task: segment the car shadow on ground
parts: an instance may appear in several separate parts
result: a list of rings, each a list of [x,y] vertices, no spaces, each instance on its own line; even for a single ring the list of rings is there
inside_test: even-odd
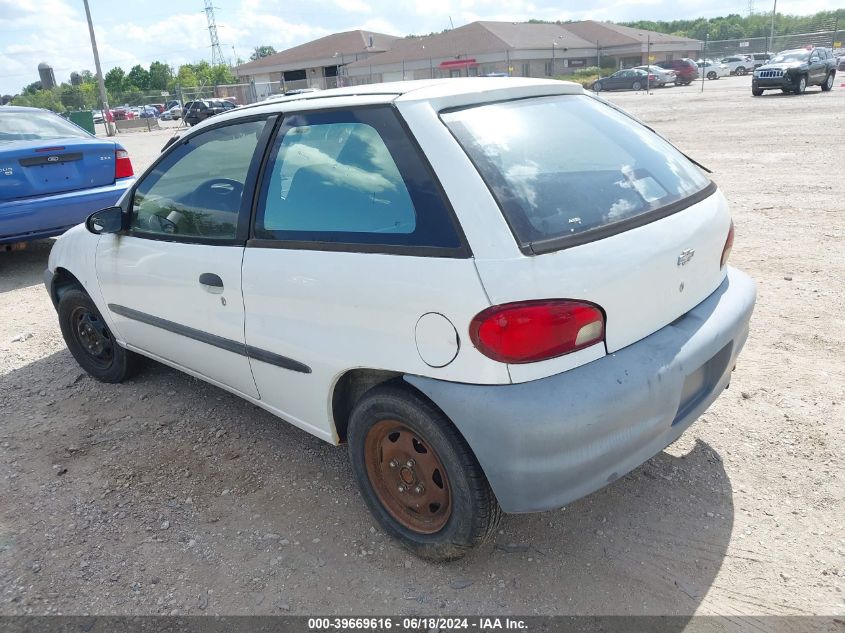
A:
[[[150,361],[137,377],[121,385],[100,384],[86,376],[64,349],[0,377],[0,452],[7,471],[0,484],[0,569],[0,591],[48,595],[51,587],[64,586],[58,601],[64,613],[163,613],[176,606],[180,613],[203,613],[202,596],[213,595],[213,611],[220,614],[277,613],[280,598],[287,613],[506,614],[667,614],[687,616],[696,611],[713,583],[728,549],[734,514],[731,486],[718,453],[704,442],[686,438],[620,480],[562,510],[539,514],[506,516],[493,539],[460,561],[439,565],[414,558],[376,527],[355,487],[345,448],[332,447],[222,390]],[[28,602],[32,613],[43,612],[43,603]],[[1,611],[16,614],[16,602]]]
[[[0,293],[37,284],[43,283],[42,275],[47,266],[48,257],[54,243],[52,239],[29,242],[22,251],[0,252]]]

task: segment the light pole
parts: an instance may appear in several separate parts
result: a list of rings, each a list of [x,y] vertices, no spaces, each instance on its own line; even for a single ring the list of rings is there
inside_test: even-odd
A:
[[[777,0],[774,0],[772,15],[771,24],[769,44],[768,48],[767,53],[773,53],[773,43],[775,23],[776,9]]]
[[[95,36],[88,0],[83,0],[84,4],[92,47],[97,75],[100,98],[102,105],[105,125],[108,136],[114,136],[114,130],[112,122],[109,119],[109,106],[107,100],[107,95],[105,87],[103,74],[101,68]]]

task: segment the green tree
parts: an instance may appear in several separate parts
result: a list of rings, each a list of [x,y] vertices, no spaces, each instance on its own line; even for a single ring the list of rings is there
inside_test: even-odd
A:
[[[125,83],[125,72],[119,67],[114,67],[105,74],[104,81],[105,85],[109,93],[116,98],[123,92]]]
[[[126,76],[126,83],[128,87],[134,87],[141,91],[149,90],[150,86],[150,73],[139,64],[132,67]]]
[[[250,57],[250,61],[254,61],[277,53],[274,47],[268,45],[256,46]]]
[[[149,83],[148,88],[152,90],[157,90],[161,91],[168,89],[168,83],[171,79],[173,75],[171,67],[163,62],[155,61],[151,63],[149,70]]]

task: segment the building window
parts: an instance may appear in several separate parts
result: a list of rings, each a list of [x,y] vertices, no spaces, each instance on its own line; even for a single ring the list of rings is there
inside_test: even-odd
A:
[[[530,64],[528,63],[523,63],[522,66],[522,77],[526,77],[530,76]]]
[[[545,75],[548,76],[552,76],[554,73],[554,65],[552,61],[549,61],[545,62]]]

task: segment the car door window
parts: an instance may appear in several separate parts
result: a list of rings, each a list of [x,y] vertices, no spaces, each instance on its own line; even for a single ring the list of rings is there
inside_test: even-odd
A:
[[[236,239],[246,179],[265,120],[244,122],[211,129],[180,143],[145,176],[134,192],[132,208],[131,230],[134,234],[188,240],[230,241]]]
[[[305,242],[316,244],[347,244],[352,251],[358,245],[460,248],[461,244],[454,221],[432,174],[390,107],[357,110],[294,114],[286,117],[273,147],[259,200],[254,233],[257,239]]]

